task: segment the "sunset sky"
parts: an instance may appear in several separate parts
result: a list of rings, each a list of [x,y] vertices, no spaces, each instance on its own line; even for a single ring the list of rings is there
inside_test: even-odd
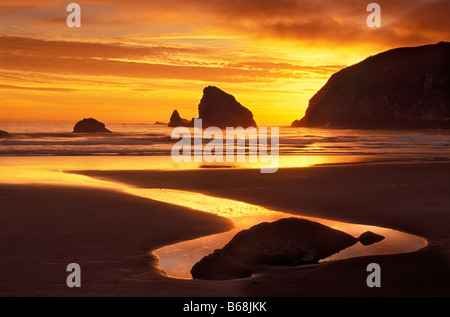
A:
[[[294,0],[106,0],[76,1],[81,7],[81,28],[68,28],[66,7],[71,1],[47,0],[1,0],[0,7],[0,120],[77,120],[87,117],[93,117],[101,121],[167,122],[173,110],[177,108],[182,117],[189,119],[198,115],[197,108],[205,86],[214,85],[232,94],[245,106],[253,112],[256,122],[261,125],[288,125],[293,121],[302,117],[310,99],[325,83],[332,74],[369,56],[395,47],[424,45],[450,40],[450,28],[448,17],[450,0],[424,0],[376,1],[382,8],[382,28],[369,28],[365,22],[370,13],[365,10],[370,1]]]

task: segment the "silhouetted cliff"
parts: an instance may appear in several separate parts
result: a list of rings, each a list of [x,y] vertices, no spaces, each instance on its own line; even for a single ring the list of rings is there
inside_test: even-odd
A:
[[[394,49],[368,58],[357,64],[342,70],[331,77],[327,83],[310,101],[309,106],[303,119],[295,121],[291,126],[300,127],[353,128],[357,129],[442,128],[446,129],[450,128],[450,43],[446,42],[418,47]]]

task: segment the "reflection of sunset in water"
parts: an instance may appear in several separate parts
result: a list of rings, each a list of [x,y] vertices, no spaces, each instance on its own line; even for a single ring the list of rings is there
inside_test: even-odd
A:
[[[405,253],[415,251],[426,246],[426,241],[419,237],[386,228],[346,223],[325,219],[299,216],[267,209],[263,207],[233,200],[208,196],[200,193],[169,189],[149,188],[137,188],[125,184],[101,180],[81,175],[63,172],[63,170],[84,170],[88,169],[119,170],[137,170],[145,165],[144,161],[140,159],[134,160],[132,164],[127,164],[125,159],[121,159],[110,161],[100,158],[95,158],[83,160],[71,159],[61,159],[62,164],[55,164],[55,160],[62,158],[39,158],[35,160],[35,164],[20,164],[21,160],[14,160],[2,158],[0,168],[0,183],[31,184],[45,184],[94,187],[115,190],[137,196],[170,204],[177,205],[213,214],[230,219],[235,226],[233,230],[167,246],[154,251],[159,259],[161,268],[169,277],[184,278],[191,278],[190,271],[191,267],[203,257],[224,246],[239,232],[262,222],[273,222],[282,218],[297,217],[320,223],[337,230],[343,231],[357,238],[366,231],[371,231],[386,238],[382,241],[366,247],[358,243],[322,261],[329,261],[361,256]],[[33,160],[26,159],[22,162],[29,162]],[[166,166],[162,163],[154,166]],[[56,170],[54,166],[61,166]]]
[[[239,232],[249,228],[262,222],[273,222],[282,218],[296,217],[305,219],[323,224],[337,230],[343,231],[357,238],[364,232],[369,231],[379,234],[386,238],[382,241],[369,246],[364,246],[359,242],[348,248],[321,261],[322,262],[372,255],[381,255],[405,253],[416,251],[426,246],[427,242],[423,238],[386,228],[346,223],[330,220],[318,218],[301,216],[278,212],[271,214],[256,216],[246,216],[231,218],[235,225],[234,229],[230,231],[179,243],[161,248],[152,252],[160,259],[160,267],[171,277],[187,279],[191,278],[190,270],[192,266],[206,256],[223,247]],[[184,267],[179,264],[184,262]]]
[[[49,170],[67,171],[106,170],[190,170],[202,168],[240,168],[259,169],[268,164],[247,162],[239,163],[207,163],[203,162],[199,163],[174,163],[170,156],[113,156],[109,157],[99,156],[36,156],[30,157],[26,156],[16,157],[9,156],[3,157],[0,156],[0,182],[8,183],[20,181],[32,180],[36,180],[36,176],[44,181],[49,175],[40,177],[38,173],[45,173]],[[281,155],[279,161],[280,168],[306,167],[317,165],[347,163],[357,163],[371,160],[376,161],[380,159],[379,157],[358,156],[350,155],[335,156],[331,155],[309,155],[305,156],[285,155]],[[54,178],[55,174],[50,177]]]

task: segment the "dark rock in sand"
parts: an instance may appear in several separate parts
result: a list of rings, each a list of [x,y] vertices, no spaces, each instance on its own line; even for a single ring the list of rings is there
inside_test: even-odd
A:
[[[215,250],[213,253],[205,257],[192,268],[191,273],[194,279],[213,280],[221,280],[241,278],[250,277],[253,273],[252,266],[248,264],[233,260],[233,259],[226,256],[222,250]]]
[[[289,218],[270,223],[263,223],[238,233],[223,249],[217,250],[212,254],[205,257],[192,268],[191,273],[194,279],[209,279],[216,280],[247,277],[253,273],[258,265],[294,266],[311,263],[315,263],[357,243],[358,239],[348,234],[311,221],[295,218]]]
[[[295,121],[292,126],[299,127],[347,128],[362,129],[450,129],[450,43],[442,42],[434,45],[394,49],[368,58],[360,63],[344,69],[332,76],[326,84],[309,102],[309,106],[303,119]]]
[[[77,123],[74,128],[73,133],[111,133],[111,131],[106,128],[104,124],[94,119],[90,118],[91,119],[85,119]]]
[[[379,242],[385,239],[385,237],[381,235],[379,235],[369,231],[368,231],[364,233],[363,233],[358,239],[360,243],[366,246],[371,245],[375,243]]]
[[[199,119],[203,120],[203,127],[209,127],[213,126],[221,128],[232,127],[241,127],[245,128],[252,127],[257,127],[257,125],[253,118],[253,115],[251,111],[243,106],[231,95],[214,86],[209,86],[204,89],[202,98],[198,107],[199,113]]]
[[[11,136],[8,132],[1,130],[0,131],[0,138],[9,138]]]
[[[175,110],[172,115],[170,119],[170,121],[168,125],[170,127],[188,127],[192,125],[192,121],[190,121],[186,119],[181,118],[177,110]]]

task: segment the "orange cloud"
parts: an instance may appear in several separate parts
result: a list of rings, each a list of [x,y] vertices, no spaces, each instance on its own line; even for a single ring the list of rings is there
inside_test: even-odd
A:
[[[382,28],[374,32],[364,24],[369,13],[365,11],[369,2],[356,2],[352,0],[333,1],[329,0],[261,0],[257,1],[251,0],[158,0],[146,1],[93,0],[82,4],[83,27],[89,30],[91,35],[125,36],[146,35],[151,37],[160,36],[189,35],[194,37],[227,35],[245,38],[269,38],[298,41],[309,43],[331,43],[335,45],[357,45],[361,43],[382,43],[387,46],[416,45],[448,40],[450,36],[447,14],[450,10],[450,2],[446,0],[400,0],[396,1],[378,0],[382,10]],[[63,24],[67,15],[65,11],[66,2],[57,0],[31,1],[21,1],[19,6],[16,1],[4,0],[0,7],[0,12],[6,13],[0,24],[0,30],[8,30],[8,25],[23,26],[22,30],[31,26],[40,27],[64,34],[70,34]],[[86,36],[88,32],[80,30],[79,34]]]
[[[240,61],[242,62],[222,62],[230,57],[208,62],[200,60],[209,52],[214,52],[214,49],[164,47],[160,46],[152,47],[140,47],[127,45],[78,42],[47,41],[28,38],[8,37],[0,37],[0,46],[10,48],[0,52],[0,68],[11,71],[22,71],[59,74],[69,74],[102,77],[102,76],[135,78],[193,80],[212,82],[227,82],[236,83],[264,81],[273,81],[280,77],[299,78],[307,77],[311,73],[319,73],[335,71],[344,66],[320,66],[316,67],[295,65],[287,63]],[[197,60],[188,59],[193,58]]]
[[[22,86],[6,85],[0,84],[0,89],[6,89],[10,90],[11,89],[26,90],[37,91],[64,92],[73,92],[77,90],[75,89],[66,88],[38,87],[30,87]]]
[[[216,85],[238,95],[240,101],[253,110],[258,121],[271,120],[288,124],[299,117],[307,106],[309,100],[334,72],[381,51],[396,47],[429,44],[450,39],[450,30],[447,15],[450,10],[450,0],[377,0],[382,9],[382,27],[376,30],[366,26],[366,7],[369,2],[349,0],[160,0],[144,1],[94,0],[79,2],[82,9],[82,28],[74,30],[65,25],[67,0],[3,0],[0,6],[0,83],[2,112],[7,106],[9,118],[19,118],[29,105],[42,105],[36,116],[51,112],[67,102],[64,95],[70,95],[72,104],[65,110],[75,112],[84,105],[96,105],[97,112],[109,108],[126,109],[130,117],[140,118],[149,113],[162,115],[154,120],[164,121],[175,105],[183,110],[192,109],[195,114],[200,92],[204,85]],[[57,114],[65,114],[62,108]],[[120,119],[124,113],[117,112]]]

